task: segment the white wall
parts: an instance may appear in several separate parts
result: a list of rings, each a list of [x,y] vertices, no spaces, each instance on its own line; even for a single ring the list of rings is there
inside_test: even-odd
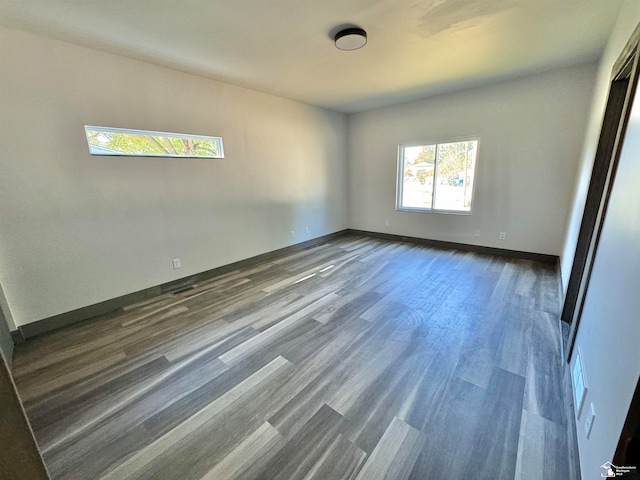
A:
[[[0,29],[0,279],[16,324],[21,325],[346,228],[346,116],[296,102],[11,29]],[[225,160],[112,157],[89,157],[83,126],[87,124],[220,136],[224,137]],[[172,270],[171,258],[182,260],[183,269]],[[310,226],[310,235],[304,235],[304,226]],[[295,240],[288,235],[295,228]]]
[[[640,170],[640,96],[636,95],[635,102],[625,138],[615,181],[612,191],[580,323],[576,338],[576,350],[581,348],[588,387],[583,412],[577,423],[577,430],[583,479],[600,478],[602,463],[612,460],[640,372],[640,323],[638,315],[640,308],[640,215],[640,191],[637,186]],[[567,251],[575,247],[576,230],[583,214],[577,205],[583,205],[607,94],[612,66],[625,44],[640,21],[640,0],[632,0],[625,3],[602,60],[600,80],[595,95],[591,123],[597,125],[597,129],[590,129],[586,141],[585,154],[576,191],[575,206],[567,237]],[[586,438],[584,427],[585,413],[590,403],[594,404],[596,417],[590,437]],[[568,260],[572,253],[566,252],[567,258],[563,259],[563,273],[569,273],[571,264]]]
[[[470,244],[557,255],[561,252],[565,223],[569,208],[571,190],[576,172],[597,67],[590,64],[551,72],[352,115],[348,118],[349,146],[349,219],[352,228]],[[481,135],[475,191],[472,216],[403,212],[395,210],[397,156],[398,144],[413,141],[444,139],[469,135]],[[507,241],[498,240],[499,231],[507,231]],[[472,232],[478,228],[482,237],[474,238]],[[389,220],[390,227],[385,227],[385,220]]]

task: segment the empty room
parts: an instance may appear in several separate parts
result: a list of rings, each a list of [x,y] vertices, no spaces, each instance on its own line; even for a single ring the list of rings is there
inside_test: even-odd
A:
[[[640,213],[640,97],[636,95],[640,66],[640,0],[521,0],[187,1],[71,2],[67,0],[0,0],[0,479],[359,480],[589,480],[597,478],[640,478]]]

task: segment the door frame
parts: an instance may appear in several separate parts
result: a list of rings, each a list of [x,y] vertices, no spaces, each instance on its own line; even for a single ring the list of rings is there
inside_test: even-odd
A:
[[[570,276],[560,318],[571,325],[566,351],[566,361],[570,362],[594,263],[618,164],[631,109],[637,88],[639,72],[639,59],[640,27],[639,23],[613,66],[608,97],[584,209]]]

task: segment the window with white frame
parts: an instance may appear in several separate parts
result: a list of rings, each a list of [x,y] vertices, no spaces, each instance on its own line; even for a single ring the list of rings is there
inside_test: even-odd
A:
[[[479,138],[474,137],[440,142],[419,142],[400,145],[399,150],[397,198],[397,210],[444,212],[467,213],[471,211]]]
[[[152,131],[93,126],[85,126],[85,131],[90,153],[92,155],[133,156],[153,156],[191,158],[224,158],[222,138]]]

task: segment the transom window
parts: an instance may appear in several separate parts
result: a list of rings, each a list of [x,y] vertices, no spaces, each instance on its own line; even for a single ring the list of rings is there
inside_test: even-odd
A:
[[[397,197],[397,209],[402,210],[444,212],[470,213],[471,209],[479,138],[469,138],[443,142],[422,142],[399,145],[399,159]]]
[[[222,138],[152,131],[93,126],[85,126],[85,131],[91,156],[92,155],[137,156],[149,156],[199,158],[224,158]]]

